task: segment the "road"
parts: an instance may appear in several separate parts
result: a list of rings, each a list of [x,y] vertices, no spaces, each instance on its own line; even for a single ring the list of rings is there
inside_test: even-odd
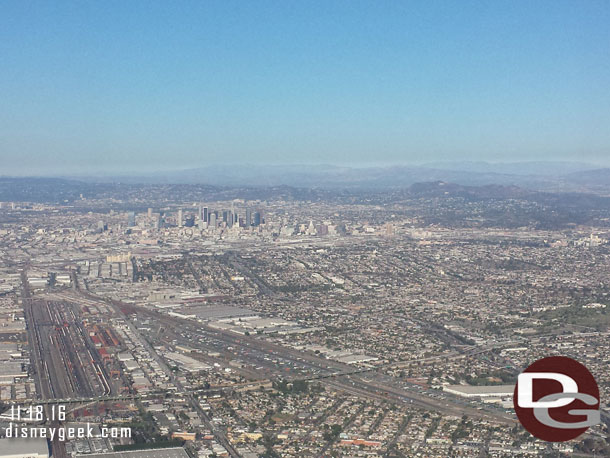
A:
[[[477,408],[465,401],[441,395],[433,397],[427,392],[418,387],[409,385],[402,380],[380,372],[379,368],[362,370],[346,364],[322,358],[316,355],[273,343],[258,337],[241,335],[190,320],[172,317],[147,308],[102,299],[81,290],[73,293],[82,294],[89,300],[108,304],[130,324],[135,332],[140,335],[128,316],[133,311],[140,319],[147,316],[164,328],[177,345],[183,345],[207,353],[211,346],[227,352],[227,358],[233,359],[237,357],[251,365],[255,365],[260,378],[272,380],[282,378],[292,380],[300,379],[317,380],[334,389],[370,399],[400,403],[446,414],[461,416],[465,414],[473,417],[510,425],[515,423],[515,418],[504,412],[483,407]],[[204,423],[213,433],[220,444],[226,448],[232,457],[240,456],[221,430],[210,422],[206,412],[202,410],[192,395],[188,395],[189,401]],[[492,347],[482,348],[478,347],[462,354],[455,353],[432,358],[458,358],[490,351]],[[153,357],[159,361],[162,368],[167,366],[152,347],[148,346],[148,350]],[[186,392],[174,377],[174,382],[179,391]],[[405,364],[408,362],[399,362],[394,365]],[[286,372],[286,367],[292,370]]]
[[[226,436],[225,433],[212,423],[207,413],[201,407],[194,397],[192,393],[187,393],[181,383],[167,365],[165,361],[140,333],[137,328],[131,320],[129,316],[125,315],[118,304],[113,301],[107,301],[116,313],[123,318],[130,328],[133,333],[138,337],[149,353],[159,364],[160,366],[169,377],[171,381],[178,390],[186,393],[186,397],[194,410],[208,429],[210,430],[216,439],[227,451],[232,458],[240,458],[241,456],[233,446]]]
[[[129,305],[140,316],[147,316],[164,325],[166,329],[178,330],[182,333],[189,333],[191,337],[188,342],[192,348],[197,341],[193,336],[208,339],[214,339],[226,348],[232,348],[234,353],[248,354],[254,358],[255,364],[260,364],[264,369],[267,376],[279,378],[319,380],[340,390],[357,393],[361,396],[404,403],[439,412],[452,414],[460,416],[466,414],[470,416],[512,425],[516,420],[514,416],[484,407],[475,408],[461,402],[455,402],[452,398],[438,399],[413,389],[394,377],[376,372],[372,381],[349,375],[356,372],[352,366],[266,341],[257,337],[241,335],[228,331],[217,329],[208,325],[176,317],[171,317],[149,309]],[[294,375],[281,371],[273,360],[278,357],[306,371],[315,372],[313,376]],[[482,349],[472,349],[473,354],[492,350],[490,347]],[[252,349],[259,351],[260,355],[252,353]]]

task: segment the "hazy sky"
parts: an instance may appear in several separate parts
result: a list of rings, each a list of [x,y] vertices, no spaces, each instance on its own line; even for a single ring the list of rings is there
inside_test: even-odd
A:
[[[143,170],[199,166],[211,163],[404,163],[444,160],[480,160],[569,159],[610,164],[610,3],[606,1],[366,1],[159,1],[7,1],[0,2],[0,174],[87,170]]]

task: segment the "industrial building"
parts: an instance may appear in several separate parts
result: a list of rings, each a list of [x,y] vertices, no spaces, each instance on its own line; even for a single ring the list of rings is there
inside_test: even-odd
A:
[[[36,439],[4,438],[0,440],[0,458],[49,458],[49,447],[46,439]]]
[[[173,448],[154,449],[130,451],[114,452],[97,454],[77,455],[77,457],[98,458],[189,458],[189,456],[183,447],[171,447]]]
[[[515,387],[514,385],[494,385],[482,386],[460,385],[447,385],[443,387],[443,391],[463,397],[472,398],[478,397],[481,398],[491,397],[498,398],[513,395]]]

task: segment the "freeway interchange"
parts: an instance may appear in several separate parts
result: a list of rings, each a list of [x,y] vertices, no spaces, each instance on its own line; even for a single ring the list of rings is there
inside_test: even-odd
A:
[[[380,373],[379,368],[369,369],[358,369],[346,364],[320,357],[314,354],[270,342],[258,337],[243,335],[211,327],[205,324],[160,313],[151,309],[110,301],[115,307],[119,307],[127,312],[126,317],[129,318],[130,312],[141,318],[146,316],[165,328],[164,337],[170,344],[187,346],[195,351],[193,356],[197,357],[197,351],[219,350],[226,359],[240,359],[246,363],[246,368],[237,368],[247,377],[254,378],[254,381],[282,379],[293,380],[316,380],[331,385],[336,389],[371,398],[404,403],[430,410],[461,416],[465,414],[474,417],[487,419],[506,424],[515,424],[515,417],[501,410],[481,406],[475,407],[461,399],[436,391],[423,390],[420,386],[401,381],[394,377]],[[491,346],[484,348],[475,348],[461,354],[455,354],[450,357],[457,358],[482,354],[496,348]],[[362,376],[371,371],[376,371],[370,377],[366,378]],[[96,297],[86,293],[89,300]],[[399,367],[401,363],[393,363]]]
[[[66,403],[89,403],[152,398],[168,393],[152,392],[147,395],[117,393],[107,375],[72,306],[77,303],[109,305],[136,332],[140,332],[133,320],[148,319],[164,329],[161,341],[169,346],[190,347],[192,357],[210,362],[209,352],[217,353],[215,360],[225,364],[237,360],[243,364],[231,367],[249,381],[245,383],[213,388],[207,391],[221,395],[250,386],[261,386],[280,379],[291,381],[301,380],[316,381],[336,390],[360,397],[385,402],[401,403],[426,410],[460,417],[464,415],[507,425],[514,425],[516,420],[512,414],[502,409],[475,404],[436,390],[430,390],[385,373],[382,369],[402,367],[413,361],[401,361],[374,367],[358,368],[311,353],[271,342],[261,337],[244,335],[216,328],[200,322],[167,315],[152,309],[100,298],[84,291],[73,290],[50,294],[40,299],[24,294],[24,304],[35,364],[36,381],[40,388],[41,404]],[[143,338],[152,357],[160,362],[176,388],[173,394],[184,396],[217,439],[234,458],[240,456],[223,429],[212,422],[209,413],[202,410],[194,395],[201,394],[182,386],[155,349]],[[430,362],[469,357],[478,357],[496,348],[515,343],[506,341],[493,346],[476,347],[418,361]],[[64,456],[61,450],[58,444],[57,455]]]

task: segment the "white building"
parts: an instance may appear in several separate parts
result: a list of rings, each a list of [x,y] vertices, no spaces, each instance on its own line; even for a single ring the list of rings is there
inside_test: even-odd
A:
[[[500,385],[482,386],[460,385],[447,385],[443,387],[443,391],[456,395],[469,398],[503,397],[512,396],[514,392],[515,386],[513,385]]]
[[[49,458],[49,448],[46,439],[32,439],[10,438],[0,439],[0,458]]]

